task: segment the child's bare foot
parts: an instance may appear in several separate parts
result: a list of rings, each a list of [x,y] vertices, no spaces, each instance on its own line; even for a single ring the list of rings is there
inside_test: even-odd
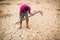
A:
[[[31,28],[27,27],[25,27],[29,29]]]
[[[22,27],[19,27],[20,30]]]

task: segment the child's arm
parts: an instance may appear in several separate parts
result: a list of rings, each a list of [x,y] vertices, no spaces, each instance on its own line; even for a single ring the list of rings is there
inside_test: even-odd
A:
[[[29,9],[29,14],[32,15],[31,11]]]

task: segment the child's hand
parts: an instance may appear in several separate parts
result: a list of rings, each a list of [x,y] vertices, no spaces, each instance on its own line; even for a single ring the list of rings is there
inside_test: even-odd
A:
[[[31,13],[30,15],[32,15]]]
[[[32,15],[32,13],[29,14]]]

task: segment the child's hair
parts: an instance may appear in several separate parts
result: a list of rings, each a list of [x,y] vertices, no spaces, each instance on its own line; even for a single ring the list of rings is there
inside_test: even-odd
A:
[[[23,9],[26,11],[28,11],[28,7],[27,6]]]

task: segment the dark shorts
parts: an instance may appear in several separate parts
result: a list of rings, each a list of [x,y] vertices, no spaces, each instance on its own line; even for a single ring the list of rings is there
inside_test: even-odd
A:
[[[28,12],[23,12],[21,16],[20,15],[20,19],[24,18],[24,16],[27,20],[28,18]]]

